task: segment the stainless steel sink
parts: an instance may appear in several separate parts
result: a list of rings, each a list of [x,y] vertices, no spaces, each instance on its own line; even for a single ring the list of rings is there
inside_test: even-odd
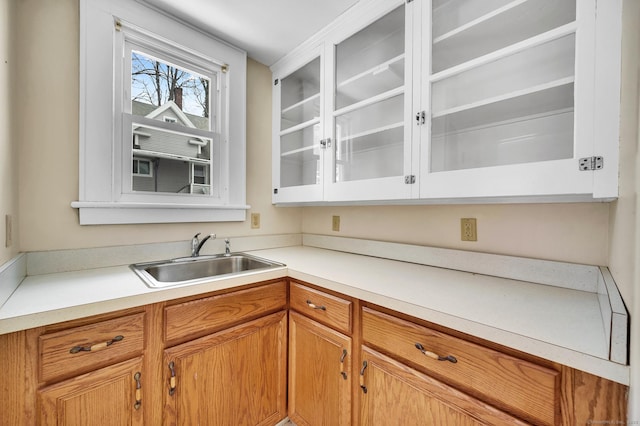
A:
[[[243,253],[233,253],[229,255],[203,256],[133,264],[129,267],[150,287],[155,288],[186,284],[193,284],[247,274],[255,271],[279,268],[287,265]]]

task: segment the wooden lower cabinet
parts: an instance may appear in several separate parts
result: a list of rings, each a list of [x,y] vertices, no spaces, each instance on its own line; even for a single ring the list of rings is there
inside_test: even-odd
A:
[[[352,345],[351,338],[301,315],[291,311],[289,325],[289,417],[297,426],[313,426],[317,425],[336,426],[351,425],[351,403],[352,383],[351,373]]]
[[[477,339],[404,314],[302,283],[291,287],[291,306],[287,306],[287,280],[276,280],[236,290],[217,292],[0,335],[0,364],[4,369],[0,385],[0,426],[142,425],[221,425],[274,426],[288,416],[298,425],[501,425],[530,424],[546,426],[626,422],[628,386]]]
[[[165,402],[164,425],[227,425],[231,426],[250,425],[273,425],[286,417],[286,355],[287,311],[275,313],[165,350],[164,360],[165,370]]]
[[[75,426],[98,425],[102,426],[143,425],[143,410],[142,397],[144,390],[143,384],[145,379],[142,375],[143,358],[137,358],[97,370],[41,389],[38,393],[38,413],[39,425],[46,426]]]
[[[361,409],[360,420],[362,426],[374,426],[388,424],[396,424],[405,426],[440,425],[463,426],[486,425],[522,425],[527,424],[497,409],[492,407],[407,366],[367,347],[363,347],[361,356],[362,364],[360,371],[360,405]]]

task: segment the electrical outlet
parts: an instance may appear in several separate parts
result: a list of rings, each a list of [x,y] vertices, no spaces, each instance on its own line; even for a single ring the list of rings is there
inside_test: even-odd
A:
[[[9,248],[12,244],[12,216],[7,214],[6,216],[5,214],[5,247]]]
[[[260,214],[258,213],[251,213],[251,227],[252,229],[256,229],[260,228]]]
[[[477,223],[476,218],[461,218],[461,241],[477,241]]]
[[[340,216],[332,216],[332,230],[338,232],[340,231]]]

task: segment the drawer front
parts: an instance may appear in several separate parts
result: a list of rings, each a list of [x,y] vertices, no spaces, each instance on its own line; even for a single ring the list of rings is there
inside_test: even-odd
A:
[[[363,307],[362,328],[363,341],[401,359],[417,365],[422,370],[476,397],[538,424],[553,425],[559,412],[559,389],[560,373],[556,371],[413,323]],[[434,354],[443,357],[453,356],[456,362],[451,362],[451,358],[444,360],[433,359]]]
[[[300,284],[292,281],[290,289],[290,307],[295,310],[326,325],[334,328],[347,334],[351,334],[352,330],[352,302]]]
[[[82,373],[109,365],[141,354],[144,348],[144,313],[139,313],[57,332],[43,335],[39,337],[40,364],[40,377],[42,381],[48,381],[63,377]]]
[[[203,298],[166,307],[164,312],[165,318],[165,341],[170,342],[204,335],[249,318],[254,318],[263,314],[284,308],[286,304],[286,281],[282,281],[262,286],[215,296]]]

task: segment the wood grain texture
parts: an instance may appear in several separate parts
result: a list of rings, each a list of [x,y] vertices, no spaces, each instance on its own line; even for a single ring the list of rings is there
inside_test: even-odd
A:
[[[166,350],[164,358],[165,371],[164,375],[165,425],[180,425],[188,426],[197,424],[216,425],[272,425],[286,417],[286,355],[287,311],[281,311],[217,333],[188,342]],[[167,366],[174,361],[176,378],[176,389],[174,395],[169,395],[170,372]]]
[[[139,313],[118,318],[98,322],[91,324],[40,336],[39,342],[41,363],[40,368],[40,379],[45,382],[72,376],[140,355],[144,347],[144,313]],[[70,349],[76,346],[91,346],[111,340],[118,335],[124,336],[123,340],[116,342],[97,351],[70,353]]]
[[[286,306],[286,297],[287,293],[286,280],[253,288],[198,299],[165,307],[165,339],[168,344],[173,344],[202,336],[240,322],[282,309]]]
[[[367,389],[366,393],[360,390],[361,426],[374,426],[386,424],[392,419],[392,423],[405,426],[440,425],[465,426],[488,425],[525,425],[526,423],[407,366],[367,347],[362,348],[362,359],[368,361],[363,376],[363,384]]]
[[[351,414],[352,376],[351,369],[352,345],[351,338],[318,323],[295,312],[291,312],[289,324],[289,418],[298,426],[328,425],[337,426],[346,426],[351,424]],[[346,350],[346,354],[342,360],[343,350]]]
[[[628,387],[590,374],[582,371],[563,366],[563,396],[567,395],[563,400],[563,407],[567,407],[562,414],[562,425],[610,424],[627,424]]]
[[[0,380],[0,426],[24,426],[36,424],[36,415],[37,357],[35,356],[37,345],[30,343],[37,339],[38,330],[33,329],[8,334],[0,335],[0,364],[2,368],[2,380]]]
[[[323,324],[336,329],[346,334],[351,334],[352,330],[353,303],[348,298],[341,298],[325,292],[292,281],[290,287],[290,308],[299,312]],[[315,309],[306,302],[309,301],[314,305],[323,307],[326,309]]]
[[[410,363],[425,372],[470,394],[475,397],[537,424],[554,425],[559,414],[558,398],[560,382],[560,372],[469,342],[448,335],[368,308],[363,308],[362,321],[363,341]],[[414,346],[418,342],[428,350],[443,356],[453,355],[458,363],[434,360],[424,355]]]
[[[136,358],[79,376],[42,389],[38,392],[39,420],[39,426],[67,426],[96,424],[102,426],[143,425],[144,402],[139,408],[135,410],[136,382],[134,378],[135,374],[142,371],[142,358]],[[140,392],[144,394],[145,390],[144,385]]]

